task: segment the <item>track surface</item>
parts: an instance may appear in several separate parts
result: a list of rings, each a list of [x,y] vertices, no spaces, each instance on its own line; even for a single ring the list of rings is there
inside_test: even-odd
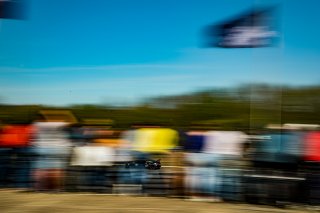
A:
[[[0,190],[0,213],[19,213],[23,212],[28,213],[51,213],[55,212],[64,213],[74,212],[78,213],[99,212],[119,213],[124,212],[134,213],[163,212],[173,212],[178,213],[182,212],[191,213],[260,213],[270,212],[273,213],[285,213],[320,212],[300,207],[282,209],[268,206],[260,206],[244,204],[220,203],[198,202],[187,200],[173,198],[120,196],[113,195],[95,194],[61,193],[44,193],[22,192],[10,190]]]

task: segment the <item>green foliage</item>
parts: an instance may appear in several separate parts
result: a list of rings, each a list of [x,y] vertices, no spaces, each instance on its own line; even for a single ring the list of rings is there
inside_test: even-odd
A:
[[[261,128],[270,123],[314,123],[319,124],[320,112],[320,86],[295,88],[265,85],[245,85],[236,88],[208,90],[176,96],[157,97],[146,100],[146,102],[137,106],[125,107],[117,107],[97,105],[76,105],[62,108],[71,110],[80,122],[87,119],[109,119],[113,121],[113,128],[127,128],[136,123],[162,125],[177,128],[194,127],[203,128],[226,129],[237,129],[246,130],[250,128]],[[16,106],[0,105],[0,119],[1,123],[21,123],[32,122],[36,117],[38,111],[42,109],[48,109],[48,106]]]

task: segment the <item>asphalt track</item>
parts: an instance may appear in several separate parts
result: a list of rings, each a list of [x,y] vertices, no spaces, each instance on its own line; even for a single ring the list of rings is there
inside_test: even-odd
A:
[[[120,213],[124,212],[135,213],[164,212],[173,212],[178,213],[182,212],[191,213],[262,213],[268,212],[275,213],[286,213],[319,212],[319,210],[299,206],[286,208],[280,208],[268,206],[228,203],[218,203],[193,201],[176,198],[153,197],[131,196],[110,195],[100,194],[59,193],[45,193],[23,192],[8,190],[0,190],[0,212],[3,213],[43,213],[54,213],[52,212],[67,213],[73,212],[80,213],[86,213],[91,212],[95,213],[100,212]]]

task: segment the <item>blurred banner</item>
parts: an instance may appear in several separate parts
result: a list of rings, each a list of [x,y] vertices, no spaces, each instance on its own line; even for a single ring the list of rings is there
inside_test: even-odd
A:
[[[26,17],[26,11],[28,3],[28,1],[26,0],[0,0],[0,18],[3,19],[25,19]]]
[[[274,40],[278,34],[276,30],[274,25],[275,13],[275,9],[273,6],[272,8],[258,9],[254,9],[250,11],[221,23],[209,26],[206,31],[207,38],[208,40],[206,46],[212,47],[233,48],[250,48],[270,46],[274,43]]]

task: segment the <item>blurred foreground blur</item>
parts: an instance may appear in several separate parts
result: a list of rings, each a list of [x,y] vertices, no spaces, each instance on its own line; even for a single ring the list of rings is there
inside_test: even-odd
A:
[[[24,212],[28,213],[39,212],[60,212],[62,211],[67,213],[72,212],[84,213],[89,212],[97,213],[108,212],[114,213],[117,212],[130,212],[134,213],[143,212],[147,213],[156,212],[164,212],[189,213],[196,212],[207,213],[211,212],[224,213],[231,213],[236,212],[240,213],[271,212],[278,213],[282,212],[291,213],[317,212],[317,208],[311,207],[307,208],[299,206],[294,206],[285,209],[272,207],[272,206],[261,206],[247,204],[221,203],[195,202],[190,202],[185,200],[179,199],[159,197],[123,196],[80,193],[62,193],[58,194],[50,193],[26,193],[6,190],[1,190],[0,197],[1,200],[0,205],[2,212]],[[17,206],[17,199],[19,203]]]

